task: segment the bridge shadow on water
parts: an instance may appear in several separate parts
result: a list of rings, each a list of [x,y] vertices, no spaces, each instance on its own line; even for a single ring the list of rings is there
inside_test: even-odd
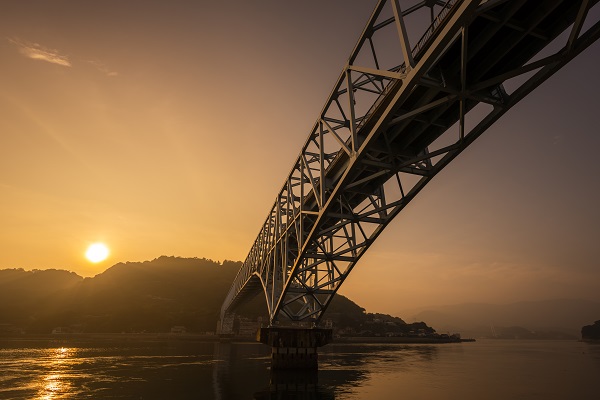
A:
[[[284,399],[288,398],[299,399],[335,399],[333,390],[318,385],[318,370],[272,370],[270,374],[270,382],[269,386],[260,391],[254,393],[253,398],[257,400]]]
[[[216,343],[214,356],[215,362],[213,372],[213,392],[215,399],[224,399],[251,398],[256,400],[277,399],[335,399],[334,388],[319,384],[319,376],[323,371],[311,370],[271,370],[270,350],[267,346],[250,344],[232,343]],[[359,379],[360,374],[350,373],[340,380],[348,382]]]
[[[409,369],[415,360],[428,363],[436,360],[438,349],[434,346],[402,346],[350,344],[329,345],[319,350],[319,370],[272,370],[270,364],[269,349],[265,346],[247,344],[225,343],[216,343],[215,348],[213,378],[213,393],[216,399],[252,398],[257,400],[276,399],[292,399],[303,400],[343,398],[352,392],[354,388],[362,386],[368,381],[370,373],[377,369],[386,369],[392,362],[395,369]],[[406,351],[406,362],[403,363],[400,355]]]

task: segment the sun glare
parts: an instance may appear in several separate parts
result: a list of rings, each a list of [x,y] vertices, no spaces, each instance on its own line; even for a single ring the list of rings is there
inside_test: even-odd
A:
[[[85,254],[86,257],[90,262],[95,263],[101,262],[107,258],[109,254],[109,249],[105,244],[101,243],[92,243],[88,248]]]

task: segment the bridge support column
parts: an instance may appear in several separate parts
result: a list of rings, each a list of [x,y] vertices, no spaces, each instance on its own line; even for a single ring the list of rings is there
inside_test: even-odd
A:
[[[258,341],[272,347],[272,369],[318,369],[318,359],[317,348],[326,345],[331,341],[332,335],[332,329],[312,328],[267,327],[259,330],[257,336]]]
[[[230,339],[234,334],[235,313],[229,313],[222,316],[217,323],[217,327],[216,332],[218,336],[222,339]]]

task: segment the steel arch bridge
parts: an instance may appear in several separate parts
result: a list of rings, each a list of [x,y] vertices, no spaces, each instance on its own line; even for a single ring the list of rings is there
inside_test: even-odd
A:
[[[271,325],[281,319],[318,323],[329,303],[354,266],[387,225],[438,173],[511,108],[600,37],[600,20],[590,21],[589,10],[600,0],[426,0],[402,11],[398,0],[379,0],[345,66],[315,122],[222,306],[221,322],[239,305],[262,292],[265,296]],[[420,39],[413,47],[409,42],[405,21],[415,22],[424,10],[428,16]]]

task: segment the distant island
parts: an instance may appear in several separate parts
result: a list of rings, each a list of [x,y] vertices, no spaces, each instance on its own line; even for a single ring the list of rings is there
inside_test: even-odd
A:
[[[582,340],[587,341],[600,341],[600,320],[598,320],[592,325],[587,325],[583,327],[582,328],[581,332],[582,338]]]
[[[454,304],[423,306],[412,310],[408,309],[397,311],[398,315],[402,315],[407,321],[425,321],[439,331],[461,332],[464,336],[505,340],[509,339],[522,340],[579,340],[581,336],[581,327],[595,321],[600,313],[600,302],[592,299],[554,298],[550,299],[528,300],[505,303],[483,303],[475,302]]]
[[[145,333],[183,335],[214,335],[221,304],[242,262],[230,261],[217,262],[203,258],[187,258],[162,256],[151,261],[119,263],[92,278],[84,278],[72,272],[54,269],[26,271],[22,269],[0,269],[0,335],[44,334],[67,335],[98,333]],[[333,328],[334,337],[341,339],[347,337],[380,338],[388,341],[401,340],[459,341],[459,335],[439,334],[424,322],[407,323],[400,318],[385,314],[371,313],[342,295],[336,295],[324,316],[323,322]],[[265,302],[258,296],[238,310],[234,330],[240,336],[252,337],[262,323],[268,320]]]

